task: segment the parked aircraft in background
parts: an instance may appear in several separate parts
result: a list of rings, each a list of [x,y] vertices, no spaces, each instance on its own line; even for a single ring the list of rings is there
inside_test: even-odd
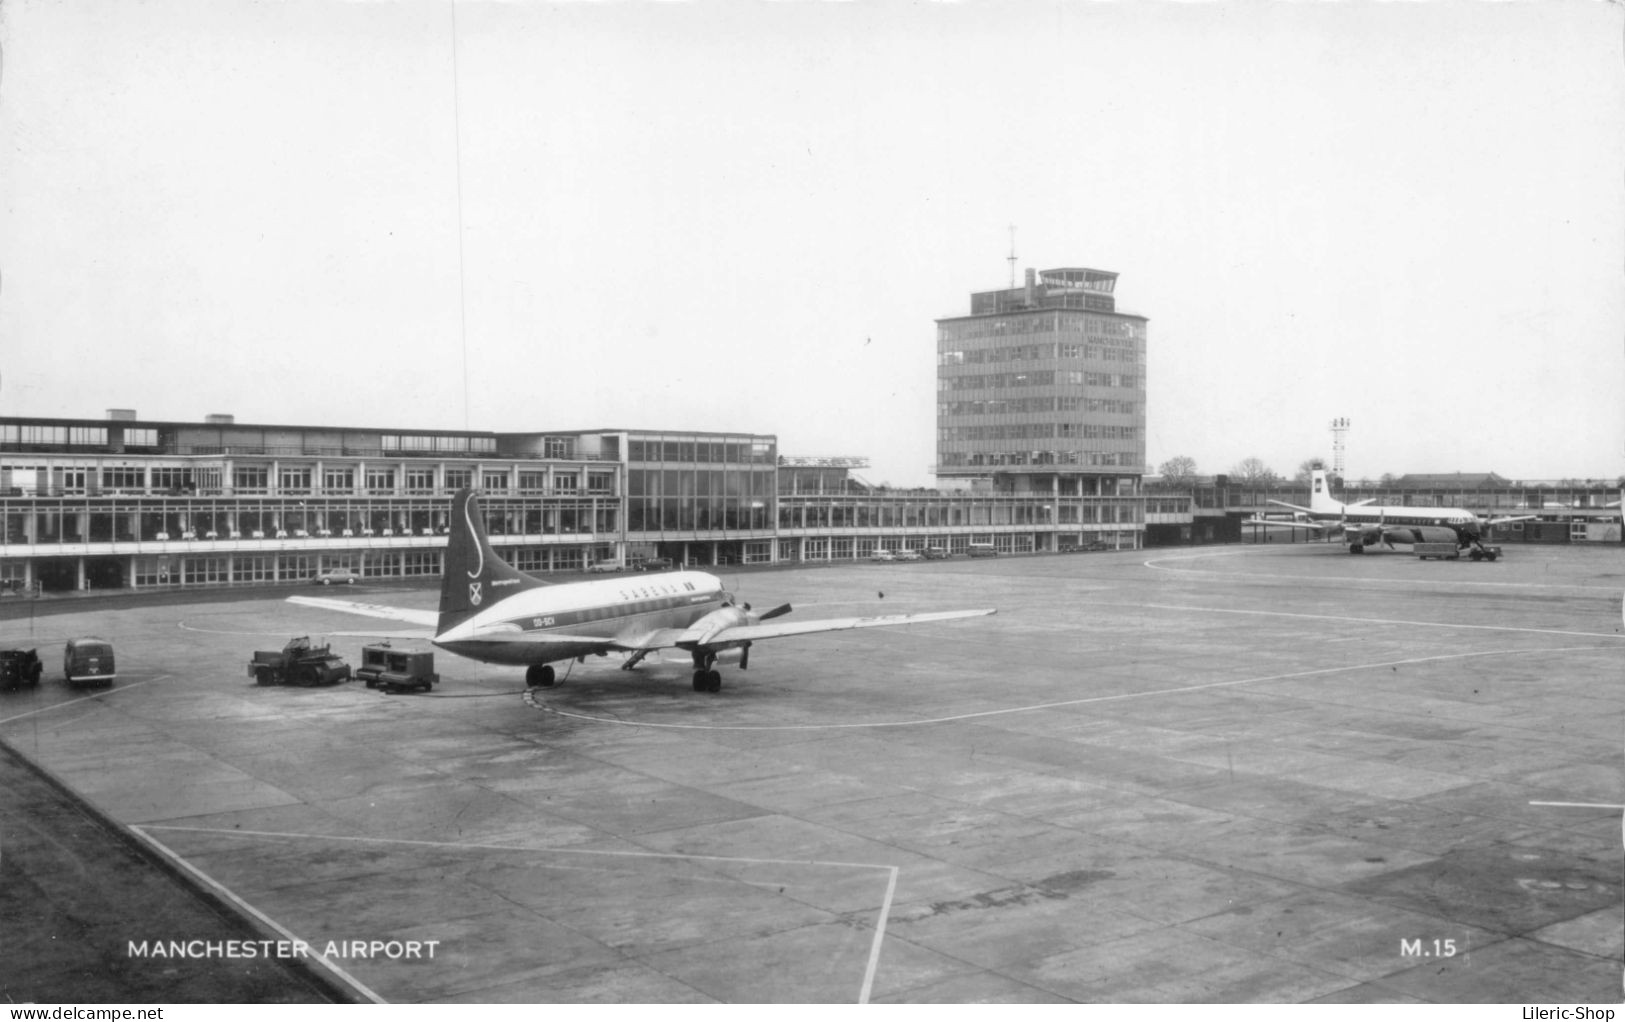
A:
[[[454,496],[438,613],[312,597],[290,597],[288,602],[433,627],[431,641],[439,647],[480,662],[527,666],[527,684],[546,688],[557,681],[552,663],[617,652],[630,653],[623,667],[630,669],[650,653],[665,648],[681,649],[692,655],[694,691],[719,692],[722,678],[714,666],[719,656],[737,654],[740,669],[746,669],[752,645],[759,640],[850,629],[904,625],[991,615],[994,608],[792,622],[777,621],[792,610],[788,603],[757,614],[748,604],[738,605],[718,578],[704,572],[686,571],[554,585],[519,571],[500,559],[489,543],[478,510],[475,491],[463,489]]]
[[[1535,515],[1527,515],[1481,519],[1472,512],[1458,508],[1372,504],[1368,500],[1348,505],[1331,497],[1324,470],[1312,471],[1310,506],[1304,507],[1272,499],[1269,503],[1288,508],[1296,513],[1292,521],[1255,517],[1247,524],[1308,529],[1343,535],[1351,554],[1364,553],[1368,548],[1409,551],[1418,543],[1453,543],[1459,550],[1467,550],[1472,560],[1495,560],[1499,548],[1485,547],[1482,536],[1486,527],[1533,519]]]

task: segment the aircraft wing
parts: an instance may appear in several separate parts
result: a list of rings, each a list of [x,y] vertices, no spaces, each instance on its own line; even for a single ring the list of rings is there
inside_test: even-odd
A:
[[[864,628],[895,626],[994,615],[997,609],[982,609],[947,611],[793,622],[776,622],[728,627],[708,637],[705,644],[750,641],[795,635]]]
[[[430,610],[415,610],[368,603],[318,597],[293,596],[287,598],[287,602],[332,611],[339,611],[364,616],[404,622],[433,629],[438,622],[438,613]],[[370,635],[381,635],[386,633],[376,632],[361,632],[355,634]]]
[[[1492,526],[1507,524],[1515,522],[1533,520],[1539,516],[1533,515],[1522,515],[1520,516],[1509,516],[1490,519],[1486,520],[1485,525]]]

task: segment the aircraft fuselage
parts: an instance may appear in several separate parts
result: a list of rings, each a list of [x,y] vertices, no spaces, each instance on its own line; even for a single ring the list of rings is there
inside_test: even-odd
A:
[[[542,635],[580,636],[599,640],[636,637],[667,628],[683,629],[732,601],[719,579],[704,572],[683,571],[642,576],[630,576],[530,589],[515,594],[434,636],[434,644],[454,653],[487,663],[522,665],[569,659],[599,650],[602,642],[582,643],[579,648],[565,643],[548,643],[545,652],[532,639]],[[514,636],[512,642],[502,641],[505,634]]]

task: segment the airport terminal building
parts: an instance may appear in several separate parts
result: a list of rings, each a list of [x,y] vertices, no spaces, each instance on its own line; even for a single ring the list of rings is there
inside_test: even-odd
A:
[[[1306,499],[1290,485],[1262,490],[1204,482],[1188,489],[1138,488],[1136,476],[1110,472],[994,475],[990,484],[911,489],[874,487],[858,477],[864,458],[784,457],[774,435],[613,429],[526,433],[239,424],[222,415],[197,423],[143,420],[117,409],[104,419],[0,418],[0,591],[30,588],[48,592],[308,581],[324,569],[347,569],[364,578],[439,576],[451,495],[461,487],[478,487],[491,541],[511,563],[530,573],[576,572],[602,560],[630,566],[654,557],[701,566],[862,560],[883,549],[1008,554],[1120,549],[1254,540],[1243,523],[1278,500]],[[1461,487],[1355,494],[1403,504],[1535,511],[1539,519],[1498,531],[1499,541],[1619,543],[1621,538],[1618,485]]]
[[[199,423],[142,420],[128,410],[111,410],[105,419],[0,418],[0,585],[54,591],[307,581],[323,570],[342,567],[365,578],[439,575],[451,496],[459,487],[478,487],[492,542],[516,567],[529,572],[572,572],[604,559],[630,565],[653,556],[699,565],[866,558],[879,549],[929,548],[964,553],[974,542],[1005,554],[1095,545],[1137,547],[1143,525],[1138,496],[1055,497],[1044,492],[893,491],[866,486],[851,475],[863,459],[783,458],[774,435],[606,429],[532,434],[247,424],[219,414]]]

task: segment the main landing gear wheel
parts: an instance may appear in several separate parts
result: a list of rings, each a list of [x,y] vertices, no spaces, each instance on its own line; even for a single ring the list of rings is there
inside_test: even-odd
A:
[[[527,669],[526,680],[528,686],[545,688],[554,686],[556,680],[555,670],[549,665],[532,665]]]
[[[692,685],[695,692],[715,693],[721,690],[721,673],[713,669],[702,669],[694,672]]]

